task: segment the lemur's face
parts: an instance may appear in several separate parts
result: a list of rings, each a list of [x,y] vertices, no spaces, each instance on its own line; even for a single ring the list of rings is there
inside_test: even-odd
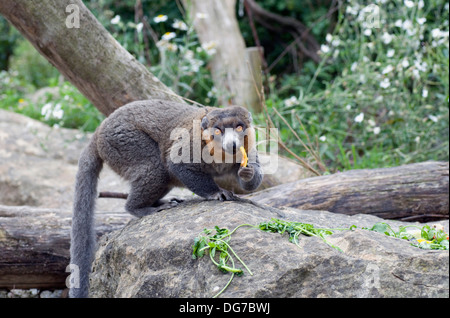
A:
[[[250,114],[247,109],[237,106],[232,106],[222,109],[218,109],[211,112],[202,119],[202,126],[203,130],[208,130],[215,149],[221,149],[230,154],[234,155],[238,152],[240,147],[243,145],[248,152],[248,136],[251,126],[252,119]]]

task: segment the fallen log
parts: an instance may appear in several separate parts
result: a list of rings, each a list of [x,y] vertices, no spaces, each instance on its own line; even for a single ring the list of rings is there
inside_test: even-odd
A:
[[[69,263],[70,230],[71,224],[71,212],[54,209],[35,208],[26,206],[13,207],[0,205],[0,288],[16,288],[20,289],[33,288],[64,288],[66,278],[71,274],[64,271]],[[96,227],[97,235],[100,236],[115,229],[122,228],[132,217],[125,213],[101,213],[96,214]]]
[[[324,210],[351,215],[361,213],[370,214],[387,219],[400,219],[412,221],[422,221],[448,218],[449,199],[448,195],[449,185],[448,163],[438,162],[426,162],[398,167],[366,170],[356,170],[325,176],[309,178],[273,187],[247,196],[254,201],[276,207],[284,206],[312,210]],[[64,288],[66,279],[69,274],[64,271],[69,263],[71,212],[54,209],[35,208],[26,206],[17,207],[0,205],[0,288]],[[105,212],[99,211],[96,214],[96,231],[98,236],[123,227],[132,217],[126,213]]]
[[[291,207],[301,209],[322,210],[350,215],[359,214],[371,214],[386,219],[395,219],[405,221],[426,221],[449,218],[449,162],[424,162],[389,168],[354,170],[323,176],[304,179],[280,185],[248,195],[247,198],[265,204],[276,207]]]

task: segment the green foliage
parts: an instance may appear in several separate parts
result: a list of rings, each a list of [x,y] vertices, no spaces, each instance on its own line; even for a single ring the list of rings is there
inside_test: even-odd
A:
[[[382,233],[388,236],[406,240],[411,241],[411,245],[422,249],[435,250],[449,250],[449,235],[445,233],[443,229],[436,226],[425,225],[422,227],[415,225],[400,226],[398,231],[393,230],[389,224],[382,222],[374,224],[373,228],[362,228],[364,229],[377,232]],[[413,228],[419,229],[419,231],[411,232],[406,229]]]
[[[205,229],[195,238],[192,247],[192,259],[202,258],[205,254],[209,254],[211,260],[223,273],[231,273],[231,277],[226,285],[214,298],[219,296],[229,285],[233,279],[235,274],[242,275],[242,269],[236,268],[233,258],[234,256],[252,276],[252,273],[230,246],[231,237],[240,227],[249,227],[271,233],[288,234],[290,243],[295,243],[300,249],[301,247],[298,243],[300,235],[318,237],[331,247],[343,253],[341,249],[327,241],[326,237],[332,235],[336,231],[352,231],[357,229],[356,225],[352,225],[347,228],[317,228],[312,224],[278,219],[272,218],[270,221],[262,222],[257,225],[245,224],[241,224],[231,231],[226,228],[221,228],[215,225],[215,229]],[[449,250],[449,236],[443,229],[438,226],[432,226],[426,225],[422,226],[412,225],[400,226],[398,231],[395,231],[388,223],[380,222],[375,224],[370,228],[363,227],[362,229],[381,233],[395,238],[407,240],[411,242],[411,246],[423,249],[442,250]],[[419,229],[419,233],[408,231],[409,228]],[[219,261],[215,260],[217,254],[219,254]]]
[[[421,1],[390,1],[380,6],[380,28],[370,28],[365,20],[364,9],[370,3],[356,0],[343,7],[339,13],[339,21],[333,34],[329,34],[321,48],[323,60],[318,66],[305,66],[302,76],[292,75],[284,77],[268,99],[268,108],[275,107],[306,140],[306,134],[301,133],[301,127],[296,117],[300,118],[330,171],[387,166],[430,160],[449,160],[448,129],[449,125],[448,98],[449,57],[448,26],[448,1],[425,2]],[[281,120],[274,115],[275,124],[281,128],[281,134],[296,153],[307,156],[306,152],[283,125]]]
[[[94,131],[104,118],[104,116],[91,104],[87,98],[78,91],[73,85],[68,82],[64,82],[61,86],[56,82],[50,87],[54,87],[58,89],[58,94],[47,94],[46,98],[38,104],[41,105],[40,120],[43,121],[52,126],[56,125],[61,127],[81,129],[83,131]]]
[[[299,235],[312,236],[317,237],[321,239],[327,244],[341,252],[343,251],[338,247],[332,244],[326,240],[326,236],[332,235],[333,234],[332,230],[336,230],[336,229],[330,229],[316,228],[311,224],[298,222],[288,221],[277,219],[271,219],[271,222],[263,222],[258,225],[259,229],[263,231],[282,234],[287,233],[289,236],[289,241],[295,243],[298,247],[298,239]],[[350,230],[354,228],[352,226],[351,228],[341,229],[337,229],[339,230]]]
[[[324,18],[330,8],[330,2],[261,0],[257,2],[266,10],[297,19],[311,29],[311,33],[322,45],[321,50],[322,62],[318,65],[311,61],[302,60],[300,73],[293,66],[294,55],[286,54],[272,69],[266,98],[270,115],[284,143],[298,156],[311,159],[311,154],[294,135],[287,122],[295,132],[320,158],[327,168],[325,173],[360,168],[384,167],[427,160],[449,160],[449,115],[448,111],[449,87],[448,1],[403,0],[381,1],[350,0],[343,2],[336,14]],[[159,0],[142,0],[143,18],[136,15],[136,0],[101,0],[84,2],[99,20],[118,41],[161,80],[182,96],[203,104],[217,105],[216,95],[221,88],[214,88],[207,65],[214,53],[214,43],[201,47],[194,31],[181,11],[179,1]],[[24,40],[17,41],[18,33],[0,17],[0,69],[9,61],[9,70],[0,74],[0,108],[14,110],[55,125],[93,130],[102,117],[88,101],[70,84],[61,85],[60,94],[54,94],[37,103],[30,103],[30,97],[38,87],[59,86],[58,73]],[[288,31],[275,35],[257,23],[256,28],[270,66],[294,39]],[[255,44],[247,16],[238,16],[242,33],[248,46]],[[370,5],[379,5],[380,25],[375,27],[369,25]],[[264,116],[253,115],[260,127],[267,125]],[[61,108],[64,118],[56,118],[47,114],[61,115]],[[157,19],[160,14],[166,18]]]
[[[14,53],[10,60],[9,66],[9,70],[13,72],[16,71],[18,79],[23,82],[30,84],[37,88],[45,87],[49,85],[50,80],[58,76],[59,74],[58,70],[49,63],[45,58],[40,55],[28,41],[23,39],[18,42],[14,50]]]
[[[217,266],[219,270],[225,273],[231,273],[231,276],[228,282],[222,290],[213,297],[214,298],[218,297],[229,285],[233,279],[235,274],[239,276],[243,274],[243,270],[235,267],[234,257],[246,268],[246,269],[250,275],[254,275],[252,273],[230,246],[231,235],[239,228],[245,226],[250,226],[252,225],[242,224],[231,231],[226,228],[220,228],[216,225],[214,230],[210,229],[204,229],[200,235],[194,239],[192,257],[195,259],[203,257],[207,253],[208,253],[212,262]],[[214,260],[217,252],[218,255],[219,261]]]
[[[15,45],[16,41],[20,38],[19,32],[9,25],[5,18],[0,15],[0,70],[6,70],[8,66],[9,59],[13,52]]]
[[[0,70],[0,108],[20,113],[32,118],[42,121],[51,126],[57,127],[76,128],[86,131],[94,131],[104,117],[73,85],[68,82],[59,83],[58,78],[51,78],[49,81],[50,89],[38,99],[36,96],[39,92],[34,91],[35,88],[21,81],[17,71],[8,72]]]

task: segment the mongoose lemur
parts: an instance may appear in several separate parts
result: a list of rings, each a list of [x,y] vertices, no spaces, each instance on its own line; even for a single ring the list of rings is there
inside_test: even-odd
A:
[[[215,183],[214,178],[226,175],[234,175],[242,189],[250,191],[256,189],[262,181],[262,174],[255,146],[255,134],[250,113],[245,108],[237,106],[222,108],[207,107],[201,108],[180,103],[157,100],[133,102],[119,108],[103,121],[94,134],[90,142],[79,159],[79,168],[76,179],[74,205],[71,236],[71,264],[78,266],[79,286],[71,285],[70,297],[88,297],[89,275],[94,255],[96,243],[95,233],[93,225],[95,202],[97,195],[97,181],[104,162],[132,185],[126,203],[126,210],[134,216],[141,217],[174,206],[175,201],[165,202],[161,200],[173,187],[185,186],[199,196],[212,200],[232,200],[237,197],[231,192],[221,188]],[[238,156],[242,145],[250,159],[247,166],[241,166]],[[180,146],[180,139],[186,140],[188,136],[187,148]],[[177,130],[182,132],[178,135],[173,132]]]

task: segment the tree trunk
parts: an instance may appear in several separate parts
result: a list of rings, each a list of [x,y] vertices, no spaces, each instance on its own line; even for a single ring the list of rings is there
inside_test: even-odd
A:
[[[108,115],[121,106],[132,101],[157,98],[180,101],[182,100],[163,84],[116,41],[85,6],[81,0],[0,0],[0,13],[24,35],[42,55],[46,58],[96,106],[103,114]],[[79,26],[75,23],[79,16]]]
[[[323,210],[351,215],[360,213],[373,215],[387,219],[398,219],[412,221],[424,221],[449,218],[449,162],[425,162],[390,168],[355,170],[324,176],[308,178],[267,189],[248,196],[252,200],[279,208],[283,206],[301,209]]]
[[[216,52],[213,57],[210,63],[211,71],[214,83],[219,93],[219,102],[224,105],[238,105],[246,107],[254,112],[262,112],[261,103],[258,93],[255,88],[254,80],[251,72],[249,63],[246,57],[245,44],[238,25],[235,12],[236,0],[183,0],[184,5],[188,12],[194,27],[202,44],[208,44],[215,43]],[[261,69],[257,70],[260,74]],[[258,73],[254,76],[260,76]]]
[[[70,261],[69,253],[70,239],[71,213],[54,209],[33,208],[24,206],[20,207],[0,206],[0,288],[64,288],[66,278],[70,275],[65,270]],[[132,217],[128,214],[107,212],[96,213],[96,232],[99,236],[116,229],[122,228]]]

